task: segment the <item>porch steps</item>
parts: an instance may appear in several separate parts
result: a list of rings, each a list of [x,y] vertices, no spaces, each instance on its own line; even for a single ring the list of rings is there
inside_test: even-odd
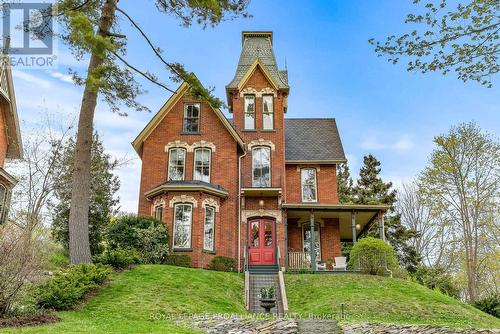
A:
[[[270,310],[272,314],[284,314],[283,310],[283,306],[282,299],[279,282],[278,281],[277,266],[276,266],[276,272],[272,272],[275,268],[259,268],[257,271],[257,268],[252,268],[254,272],[250,271],[249,282],[249,288],[250,292],[249,301],[249,311],[253,313],[265,313],[265,311],[260,305],[260,292],[261,288],[266,287],[273,285],[276,287],[276,306]],[[267,269],[268,273],[264,273]]]
[[[248,267],[248,271],[249,271],[251,275],[274,275],[278,273],[279,269],[278,265],[249,265]]]

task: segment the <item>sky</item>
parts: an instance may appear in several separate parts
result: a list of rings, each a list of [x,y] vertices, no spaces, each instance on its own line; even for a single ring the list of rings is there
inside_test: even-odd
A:
[[[429,155],[434,147],[433,137],[448,131],[450,127],[464,122],[475,121],[481,128],[497,137],[500,133],[500,91],[498,79],[493,80],[494,87],[489,89],[474,82],[463,83],[453,75],[408,73],[404,64],[392,65],[386,59],[377,57],[368,41],[372,37],[380,40],[389,35],[409,31],[410,27],[404,24],[405,15],[414,8],[411,0],[361,1],[275,1],[252,0],[248,10],[254,17],[223,22],[216,27],[203,29],[197,25],[187,28],[180,26],[179,21],[157,11],[153,1],[121,0],[118,5],[126,10],[164,53],[169,61],[179,62],[195,73],[205,86],[215,87],[215,95],[225,100],[225,86],[233,78],[241,48],[241,30],[269,30],[274,32],[274,51],[280,68],[288,68],[290,89],[287,117],[335,117],[353,176],[358,174],[364,155],[372,153],[381,161],[382,178],[398,187],[414,179],[427,163]],[[32,126],[38,123],[49,113],[62,122],[76,122],[83,90],[72,82],[67,70],[85,71],[88,59],[77,61],[59,40],[57,46],[58,66],[52,69],[14,69],[13,75],[22,134],[27,137]],[[95,127],[102,136],[106,150],[115,157],[129,161],[116,171],[122,184],[119,192],[121,211],[137,212],[141,162],[130,144],[168,98],[170,93],[147,82],[139,80],[147,91],[138,100],[151,109],[151,113],[121,109],[129,115],[124,117],[110,112],[106,104],[100,100],[96,111]],[[120,16],[121,33],[128,37],[128,62],[155,74],[174,90],[178,85],[169,81],[170,76],[136,31]]]

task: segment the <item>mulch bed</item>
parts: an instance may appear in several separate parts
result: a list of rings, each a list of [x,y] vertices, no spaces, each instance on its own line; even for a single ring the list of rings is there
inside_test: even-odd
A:
[[[36,315],[23,317],[17,317],[4,319],[0,319],[0,328],[11,327],[16,327],[33,326],[51,323],[55,323],[63,320],[57,316],[50,314],[40,314]]]

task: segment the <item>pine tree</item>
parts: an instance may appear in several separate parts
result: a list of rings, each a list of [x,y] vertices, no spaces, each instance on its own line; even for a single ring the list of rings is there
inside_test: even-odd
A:
[[[386,240],[393,246],[397,253],[400,263],[410,272],[414,272],[420,260],[420,256],[417,252],[414,247],[410,245],[409,241],[417,235],[416,231],[408,229],[401,223],[400,215],[394,211],[394,206],[396,202],[396,190],[392,188],[392,182],[385,183],[380,177],[381,167],[381,163],[372,155],[364,156],[364,164],[360,170],[360,175],[357,184],[354,188],[354,201],[358,204],[385,204],[391,206],[390,210],[386,214],[384,224],[385,224]],[[367,231],[363,237],[379,237],[378,225],[374,224]]]
[[[353,198],[353,181],[350,174],[348,163],[345,163],[337,165],[337,177],[338,191],[339,203],[353,203],[354,199]]]
[[[118,161],[105,152],[102,141],[97,133],[94,133],[92,142],[90,171],[91,177],[89,211],[89,233],[90,249],[92,256],[101,253],[104,230],[109,223],[111,216],[117,212],[118,199],[116,195],[120,185],[118,177],[112,173],[118,167]],[[52,228],[51,230],[53,238],[67,249],[69,248],[69,223],[71,192],[71,185],[75,146],[75,138],[69,138],[66,143],[60,158],[55,165],[57,179],[55,193],[56,203],[53,203]]]

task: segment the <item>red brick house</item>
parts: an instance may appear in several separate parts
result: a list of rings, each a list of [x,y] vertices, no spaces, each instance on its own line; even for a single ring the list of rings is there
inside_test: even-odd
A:
[[[341,255],[341,241],[355,242],[357,235],[378,219],[387,207],[338,204],[336,166],[346,160],[335,119],[286,119],[288,97],[290,90],[287,71],[279,70],[274,56],[272,32],[242,32],[242,52],[234,77],[226,87],[227,101],[233,119],[228,119],[221,111],[190,97],[188,84],[182,84],[132,143],[142,161],[138,214],[156,216],[167,224],[170,235],[170,247],[174,253],[191,255],[195,267],[206,267],[215,255],[236,258],[240,271],[244,264],[289,267],[301,266],[306,259],[317,259],[310,262],[313,270],[320,263]]]
[[[0,224],[6,223],[10,204],[11,191],[17,182],[15,178],[4,169],[4,164],[6,159],[18,159],[22,158],[22,145],[18,118],[17,114],[14,90],[10,66],[6,55],[2,55],[0,67]]]

